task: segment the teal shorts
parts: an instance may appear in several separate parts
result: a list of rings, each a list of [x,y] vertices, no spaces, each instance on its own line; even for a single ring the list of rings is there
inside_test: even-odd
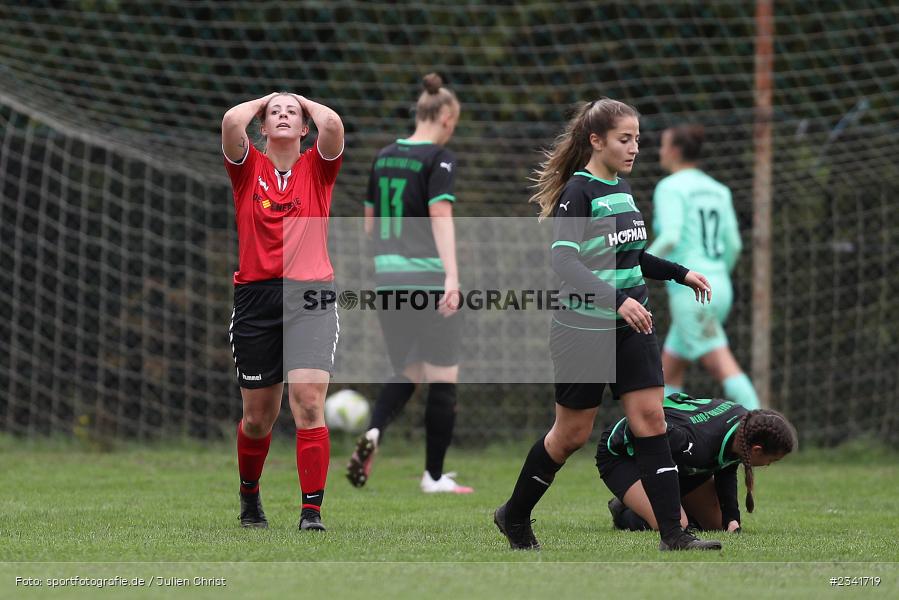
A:
[[[726,320],[732,304],[733,292],[729,276],[708,276],[712,289],[712,302],[704,305],[696,301],[694,291],[688,287],[677,284],[668,284],[671,326],[664,343],[664,350],[689,361],[693,361],[713,350],[728,345],[728,339],[723,326]]]

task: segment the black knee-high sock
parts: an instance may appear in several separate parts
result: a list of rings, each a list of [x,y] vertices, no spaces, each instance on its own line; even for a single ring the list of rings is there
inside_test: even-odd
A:
[[[635,531],[651,530],[650,524],[632,510],[629,508],[625,507],[622,511],[619,517],[620,523],[626,530]]]
[[[385,384],[382,388],[374,407],[369,428],[376,428],[380,430],[379,443],[383,441],[383,435],[388,425],[397,417],[413,394],[415,390],[415,384],[402,375],[397,375]]]
[[[643,486],[651,505],[658,524],[661,537],[666,538],[681,529],[680,520],[680,493],[677,467],[672,457],[666,433],[654,436],[634,438],[635,457]]]
[[[442,476],[445,456],[451,443],[456,416],[456,383],[433,383],[429,385],[429,390],[424,418],[426,434],[426,470],[435,481]]]
[[[530,519],[531,512],[552,483],[557,472],[563,465],[555,462],[550,456],[546,450],[544,442],[545,436],[533,445],[525,461],[511,496],[507,503],[507,514],[511,522],[520,523]]]

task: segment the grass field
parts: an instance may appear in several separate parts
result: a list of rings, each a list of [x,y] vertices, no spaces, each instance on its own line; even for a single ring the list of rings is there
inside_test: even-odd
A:
[[[538,553],[510,552],[492,522],[492,511],[510,492],[526,447],[495,447],[481,452],[452,451],[448,466],[477,491],[469,496],[423,496],[418,488],[423,450],[389,445],[376,462],[373,478],[365,490],[352,489],[341,475],[349,440],[336,440],[324,511],[328,533],[315,535],[296,531],[298,490],[292,445],[274,444],[261,483],[270,530],[241,530],[237,525],[236,462],[231,445],[124,448],[112,453],[89,452],[68,444],[21,445],[10,438],[0,438],[4,482],[0,502],[0,597],[107,596],[280,597],[301,595],[314,598],[439,597],[576,597],[722,594],[730,597],[853,595],[899,596],[899,462],[896,455],[855,449],[806,452],[757,473],[757,513],[744,516],[744,534],[723,537],[723,553],[659,553],[655,534],[614,532],[605,504],[610,495],[600,483],[587,448],[570,460],[536,511],[535,530],[545,549]],[[111,577],[144,578],[146,587],[63,587],[50,591],[48,577]],[[831,587],[830,577],[880,576],[879,587]],[[194,586],[193,577],[226,578],[226,587]],[[162,586],[156,577],[187,578],[189,586]],[[40,578],[42,587],[16,586],[16,577]]]

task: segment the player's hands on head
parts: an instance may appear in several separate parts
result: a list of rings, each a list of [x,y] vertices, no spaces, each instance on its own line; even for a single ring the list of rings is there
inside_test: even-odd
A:
[[[444,283],[444,293],[441,297],[438,306],[438,311],[442,316],[447,317],[451,316],[457,312],[461,306],[462,302],[460,287],[458,280],[453,278],[447,277]]]
[[[739,522],[735,520],[731,520],[728,524],[727,528],[727,532],[732,533],[741,533],[742,531],[741,527]]]
[[[273,92],[261,97],[256,100],[256,111],[255,116],[263,122],[265,117],[264,113],[267,106],[271,99],[277,96],[279,92]]]
[[[645,308],[641,303],[632,298],[629,298],[622,303],[617,312],[624,318],[625,322],[635,330],[640,333],[648,334],[652,332],[652,313]]]
[[[711,301],[712,293],[711,286],[707,278],[703,275],[693,271],[689,271],[684,280],[683,285],[690,287],[694,290],[696,301],[704,304]]]
[[[310,102],[304,96],[294,93],[290,93],[296,99],[299,104],[302,111],[304,119],[308,119],[312,116],[307,108],[307,102]]]

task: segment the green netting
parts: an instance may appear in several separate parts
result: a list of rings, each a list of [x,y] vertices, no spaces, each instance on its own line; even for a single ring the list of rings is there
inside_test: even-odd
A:
[[[236,258],[233,210],[219,152],[218,123],[229,106],[279,88],[293,89],[336,108],[347,125],[347,156],[333,199],[335,215],[359,214],[369,163],[379,147],[410,131],[419,77],[430,69],[444,72],[463,103],[463,117],[451,146],[459,156],[459,215],[529,215],[527,177],[574,101],[606,95],[634,103],[642,112],[642,153],[631,179],[638,202],[649,218],[652,189],[662,174],[657,165],[658,133],[683,119],[702,122],[708,133],[706,169],[732,188],[747,248],[735,274],[735,303],[728,329],[736,356],[748,368],[751,336],[752,154],[754,23],[752,2],[459,2],[443,5],[421,2],[97,2],[34,2],[0,5],[0,204],[2,315],[0,323],[0,428],[21,433],[73,431],[81,417],[110,435],[149,437],[172,432],[217,436],[240,412],[225,333],[231,309],[230,273]],[[777,405],[795,419],[805,438],[831,443],[856,434],[895,440],[899,345],[896,194],[899,109],[899,5],[889,2],[835,0],[775,3],[772,394]],[[462,389],[459,434],[474,443],[544,429],[553,409],[548,386],[480,386]],[[694,369],[689,388],[697,394],[720,394],[715,383]],[[667,321],[664,292],[656,285],[652,299],[662,332]],[[406,421],[415,432],[421,416],[413,409]],[[603,413],[609,419],[620,410],[611,404]]]

